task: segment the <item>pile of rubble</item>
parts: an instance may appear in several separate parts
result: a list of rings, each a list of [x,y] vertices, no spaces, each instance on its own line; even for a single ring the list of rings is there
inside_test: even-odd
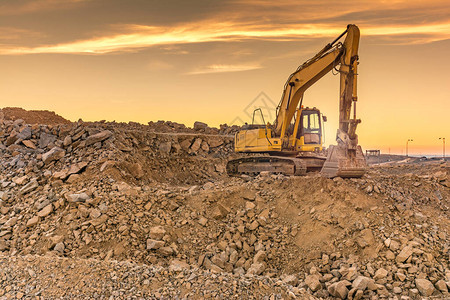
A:
[[[1,296],[85,297],[134,295],[161,297],[230,297],[224,295],[282,298],[308,297],[352,299],[433,296],[444,298],[449,296],[450,275],[449,256],[450,227],[449,208],[449,166],[446,162],[423,165],[392,165],[372,167],[362,179],[325,179],[316,174],[300,177],[264,174],[257,177],[230,178],[225,173],[225,163],[233,151],[233,139],[226,130],[232,127],[213,129],[198,123],[191,129],[172,122],[158,122],[149,124],[102,122],[86,123],[82,121],[58,125],[28,124],[22,120],[0,119],[0,234]],[[57,277],[66,277],[65,284],[57,281]]]
[[[66,124],[70,123],[70,121],[50,111],[25,110],[21,108],[15,107],[8,107],[6,108],[0,109],[0,119],[12,120],[13,121],[18,120],[22,120],[28,124],[40,124],[53,125]]]

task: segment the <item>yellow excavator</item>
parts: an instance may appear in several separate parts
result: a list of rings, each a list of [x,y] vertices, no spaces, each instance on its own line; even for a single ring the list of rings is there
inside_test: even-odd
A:
[[[276,119],[274,123],[245,125],[235,135],[235,152],[242,153],[257,153],[261,155],[251,155],[241,158],[230,160],[227,164],[227,173],[232,176],[238,176],[243,174],[255,175],[264,171],[272,173],[281,173],[287,175],[305,175],[307,171],[320,170],[322,176],[330,178],[337,177],[360,177],[364,175],[366,168],[366,162],[356,134],[356,127],[361,121],[356,118],[358,50],[360,34],[359,29],[356,25],[350,24],[344,32],[335,39],[332,43],[328,44],[313,57],[298,67],[296,71],[290,75],[286,83],[276,114]],[[302,104],[305,91],[334,68],[340,75],[339,126],[336,137],[337,145],[332,145],[325,151],[323,144],[323,123],[326,119],[317,108],[305,108]],[[253,120],[258,110],[262,114],[261,110],[257,108],[253,115]],[[345,35],[344,42],[338,41]]]

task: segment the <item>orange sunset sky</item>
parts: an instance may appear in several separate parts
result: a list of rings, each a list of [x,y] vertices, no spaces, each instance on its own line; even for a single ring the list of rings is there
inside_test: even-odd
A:
[[[256,106],[273,109],[278,104],[286,78],[302,63],[339,35],[349,23],[359,25],[361,32],[360,50],[358,115],[362,122],[358,129],[360,143],[364,149],[380,149],[385,152],[404,154],[407,138],[414,139],[409,148],[410,154],[442,154],[442,137],[450,138],[450,1],[431,0],[427,1],[351,1],[303,0],[273,1],[239,0],[229,1],[197,0],[192,1],[108,0],[0,0],[0,107],[10,106],[52,110],[71,120],[106,120],[147,122],[161,120],[176,121],[191,126],[197,119],[213,126],[249,121],[248,112]],[[333,144],[338,122],[339,77],[330,73],[305,93],[304,105],[319,107],[328,118],[326,125],[326,144]],[[268,110],[264,114],[270,123],[275,119],[274,111]]]

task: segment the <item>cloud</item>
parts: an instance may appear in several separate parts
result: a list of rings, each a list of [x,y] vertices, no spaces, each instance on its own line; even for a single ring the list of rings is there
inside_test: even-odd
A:
[[[253,70],[260,69],[263,67],[258,64],[248,65],[229,65],[215,64],[217,65],[212,65],[201,68],[187,73],[189,75],[207,74],[216,73],[237,72]]]
[[[17,28],[7,27],[0,27],[0,41],[6,41],[10,42],[12,41],[16,42],[21,40],[24,39],[28,39],[41,37],[45,36],[45,35],[39,32],[30,30]]]
[[[171,64],[161,60],[151,60],[147,65],[150,70],[158,71],[163,70],[169,70],[174,68],[174,65]]]
[[[236,0],[227,3],[223,10],[207,17],[182,24],[176,23],[169,25],[116,24],[105,24],[102,30],[96,30],[89,35],[88,31],[84,32],[84,36],[91,36],[91,38],[66,42],[57,42],[33,47],[17,46],[1,47],[0,54],[7,55],[50,53],[73,54],[105,54],[119,52],[135,52],[152,46],[174,47],[178,45],[211,42],[231,42],[248,40],[291,41],[301,39],[314,39],[324,37],[334,37],[341,33],[349,20],[359,25],[363,36],[377,37],[387,43],[410,44],[426,43],[450,39],[450,17],[445,13],[450,7],[447,1],[435,0],[432,5],[419,0],[401,1],[375,1],[363,0],[356,3],[350,0],[334,1],[317,0],[313,2],[302,0],[295,1],[289,0],[278,3],[272,1]],[[0,15],[3,8],[10,12],[14,8],[23,11],[61,7],[66,7],[93,0],[46,0],[20,1],[0,5]]]
[[[16,0],[12,1],[5,1],[0,4],[0,15],[6,16],[13,15],[18,15],[48,10],[62,9],[71,8],[78,4],[85,2],[92,1],[90,0]]]
[[[127,26],[128,33],[102,37],[60,44],[35,47],[19,47],[1,48],[0,54],[6,55],[23,54],[53,53],[88,54],[101,54],[125,51],[137,51],[143,48],[159,45],[168,45],[225,41],[236,41],[248,39],[269,40],[294,40],[302,38],[334,37],[343,31],[342,26],[323,24],[312,24],[302,25],[296,24],[280,27],[272,27],[268,25],[247,25],[228,22],[224,23],[207,24],[199,23],[173,27],[162,27],[133,25]],[[421,35],[421,41],[424,35],[428,35],[431,41],[450,39],[450,23],[444,24],[437,24],[410,26],[366,26],[361,29],[362,35],[369,36]]]

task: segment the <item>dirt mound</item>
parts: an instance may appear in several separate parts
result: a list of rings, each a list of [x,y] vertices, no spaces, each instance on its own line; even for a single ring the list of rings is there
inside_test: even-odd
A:
[[[11,269],[20,278],[24,275],[12,265],[15,259],[46,278],[47,271],[39,271],[41,263],[49,265],[48,255],[63,257],[57,261],[71,267],[78,264],[84,269],[60,275],[74,281],[85,280],[92,282],[105,276],[99,269],[114,270],[116,278],[121,278],[123,261],[138,263],[129,267],[138,273],[138,283],[145,277],[153,292],[137,283],[142,296],[171,297],[218,297],[218,282],[224,283],[224,293],[239,295],[247,287],[261,296],[304,298],[306,294],[324,298],[334,297],[351,299],[392,297],[447,296],[450,278],[449,253],[450,220],[449,211],[450,187],[448,162],[379,165],[374,167],[361,179],[327,179],[313,173],[303,177],[263,174],[257,177],[230,178],[225,173],[225,165],[233,150],[233,138],[217,129],[209,129],[202,124],[197,124],[197,129],[188,129],[170,122],[145,125],[135,123],[81,122],[54,126],[34,125],[8,120],[0,120],[0,251],[9,258],[1,260],[3,269]],[[117,287],[112,281],[106,280],[90,286],[97,291],[108,289],[115,292]],[[47,290],[47,297],[57,297],[63,295],[59,289]],[[132,282],[120,296],[133,295]],[[38,265],[22,262],[32,254]],[[70,295],[95,296],[71,289]],[[9,296],[17,296],[22,290],[10,288]],[[2,287],[13,286],[11,278],[0,283]],[[172,288],[160,289],[168,283],[173,283]],[[113,259],[120,263],[102,263]],[[81,279],[76,272],[86,273]]]
[[[20,120],[24,120],[25,123],[30,124],[41,124],[52,125],[67,124],[71,122],[65,119],[54,112],[45,110],[25,110],[21,108],[13,107],[7,107],[0,110],[0,114],[2,114],[6,120],[13,120],[11,121]]]

